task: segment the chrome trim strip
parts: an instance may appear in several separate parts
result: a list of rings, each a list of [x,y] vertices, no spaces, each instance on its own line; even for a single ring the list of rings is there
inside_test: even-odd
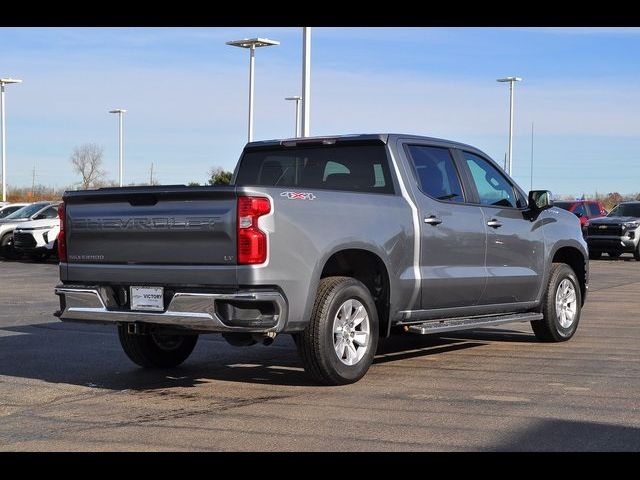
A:
[[[96,288],[77,288],[60,286],[55,288],[55,294],[65,297],[65,306],[59,317],[63,321],[67,320],[94,323],[140,322],[183,327],[189,329],[216,332],[278,332],[282,331],[286,322],[288,311],[287,303],[282,295],[275,291],[253,292],[241,292],[234,294],[218,294],[177,292],[173,297],[166,311],[162,312],[124,311],[108,310],[104,300]],[[225,324],[215,311],[215,300],[269,301],[275,304],[277,308],[276,318],[277,322],[275,326],[269,328],[229,326]]]
[[[414,245],[413,266],[415,281],[414,291],[411,297],[409,307],[414,306],[420,292],[421,288],[420,255],[420,244],[421,228],[418,211],[417,207],[410,196],[404,183],[403,177],[400,172],[398,164],[390,146],[388,149],[389,154],[393,164],[403,198],[407,201],[412,211],[414,230]]]

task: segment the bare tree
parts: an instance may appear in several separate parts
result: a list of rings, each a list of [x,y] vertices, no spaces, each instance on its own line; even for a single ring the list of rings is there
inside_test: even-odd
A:
[[[93,143],[86,143],[74,148],[70,158],[74,171],[82,176],[81,187],[84,190],[100,186],[103,179],[107,173],[102,169],[103,153],[103,147]]]

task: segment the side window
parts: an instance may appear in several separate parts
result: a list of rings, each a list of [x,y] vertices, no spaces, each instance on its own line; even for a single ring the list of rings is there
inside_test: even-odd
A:
[[[589,217],[597,217],[601,216],[600,209],[600,208],[597,204],[593,202],[590,202],[586,205],[588,205],[589,215]]]
[[[470,170],[479,195],[480,203],[484,205],[500,206],[516,208],[518,204],[516,200],[514,189],[501,172],[486,160],[474,154],[467,152],[463,152],[464,157]]]
[[[45,210],[39,214],[37,215],[36,219],[50,219],[57,218],[58,216],[57,208],[55,207],[50,207]]]
[[[323,178],[323,182],[326,182],[327,176],[335,174],[347,174],[351,173],[349,169],[345,166],[339,163],[332,161],[328,161],[325,166]]]
[[[528,203],[528,198],[523,195],[517,188],[514,188],[515,193],[516,197],[517,205],[519,208],[523,208],[527,207]]]
[[[373,165],[374,169],[374,176],[375,180],[374,187],[384,187],[385,185],[385,179],[382,164],[377,163]]]
[[[572,213],[573,213],[577,216],[581,216],[583,217],[587,216],[587,213],[584,204],[578,204],[574,209]]]
[[[410,145],[408,149],[415,168],[421,191],[436,199],[454,202],[464,202],[464,197],[460,181],[452,158],[449,149],[445,148],[414,145]]]

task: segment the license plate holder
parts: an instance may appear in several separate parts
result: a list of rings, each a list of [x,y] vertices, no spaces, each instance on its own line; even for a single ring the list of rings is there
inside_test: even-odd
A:
[[[160,312],[164,311],[164,287],[138,286],[130,286],[130,306],[131,310],[152,311]]]

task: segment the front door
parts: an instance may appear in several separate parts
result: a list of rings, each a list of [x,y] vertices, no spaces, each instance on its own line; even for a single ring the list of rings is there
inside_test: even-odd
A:
[[[423,145],[408,145],[406,148],[412,163],[416,179],[411,185],[417,199],[421,229],[421,248],[420,267],[422,282],[421,308],[427,310],[456,307],[472,307],[480,300],[486,281],[486,271],[484,263],[486,244],[486,229],[482,210],[479,206],[465,204],[465,194],[451,152],[448,148]]]
[[[526,205],[523,197],[505,175],[488,160],[475,154],[463,151],[462,155],[475,185],[486,223],[487,235],[487,247],[486,264],[488,277],[485,291],[479,303],[485,305],[529,302],[536,300],[544,271],[544,242],[542,229],[538,223],[530,221],[524,214]]]

